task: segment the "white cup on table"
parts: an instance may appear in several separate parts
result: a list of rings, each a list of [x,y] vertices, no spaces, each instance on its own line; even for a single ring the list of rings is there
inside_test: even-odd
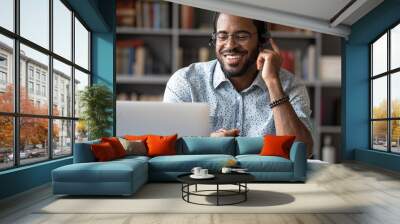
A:
[[[195,175],[198,176],[202,175],[201,174],[202,167],[196,167],[192,168],[191,172]]]
[[[201,169],[200,172],[200,176],[207,176],[208,174],[208,169]]]

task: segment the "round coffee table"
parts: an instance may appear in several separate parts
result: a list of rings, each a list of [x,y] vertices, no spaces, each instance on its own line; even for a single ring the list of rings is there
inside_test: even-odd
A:
[[[247,193],[249,190],[246,184],[255,180],[255,178],[253,175],[246,173],[231,173],[225,174],[219,173],[213,174],[215,177],[211,179],[194,179],[190,177],[191,173],[186,174],[178,175],[177,180],[182,183],[182,199],[187,202],[190,203],[202,205],[217,205],[217,206],[238,204],[247,200]],[[197,203],[190,200],[190,196],[216,197],[216,204],[209,204]],[[239,200],[229,203],[221,203],[221,197],[231,197],[234,196],[241,196]],[[216,190],[198,190],[196,185],[216,185]],[[228,190],[220,189],[220,185],[234,185],[238,186],[237,190]],[[190,191],[190,186],[195,185],[195,191]],[[215,192],[215,194],[206,194],[204,193]]]

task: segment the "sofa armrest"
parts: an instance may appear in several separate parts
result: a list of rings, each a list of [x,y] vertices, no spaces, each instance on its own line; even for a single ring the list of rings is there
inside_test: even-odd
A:
[[[304,181],[306,180],[307,166],[307,152],[305,143],[298,141],[297,141],[293,143],[293,144],[290,151],[290,159],[293,163],[293,177],[295,181]]]
[[[94,144],[101,142],[99,141],[87,141],[89,142],[76,143],[74,144],[73,163],[78,163],[95,162],[96,160],[91,150],[91,145]]]

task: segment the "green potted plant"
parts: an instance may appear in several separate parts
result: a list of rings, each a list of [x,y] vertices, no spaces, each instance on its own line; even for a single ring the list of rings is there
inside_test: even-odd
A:
[[[81,117],[82,121],[79,122],[80,126],[85,126],[87,129],[87,135],[89,140],[97,139],[102,137],[106,137],[110,136],[109,130],[112,125],[113,102],[113,98],[112,93],[109,88],[102,84],[96,84],[86,87],[79,95],[79,105],[81,109]]]

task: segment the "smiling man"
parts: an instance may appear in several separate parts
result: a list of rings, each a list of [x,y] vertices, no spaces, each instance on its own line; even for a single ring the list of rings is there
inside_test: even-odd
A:
[[[281,68],[282,60],[279,48],[266,32],[266,26],[264,22],[226,14],[217,13],[214,19],[214,30],[210,43],[214,46],[217,59],[207,62],[195,63],[181,69],[174,73],[168,82],[164,95],[164,102],[207,102],[210,108],[210,118],[212,125],[212,131],[211,136],[262,136],[267,134],[286,135],[295,135],[297,140],[307,143],[308,155],[311,155],[313,142],[310,132],[311,128],[310,116],[311,114],[309,98],[305,87],[296,76]],[[265,47],[267,43],[271,45],[271,50]]]

